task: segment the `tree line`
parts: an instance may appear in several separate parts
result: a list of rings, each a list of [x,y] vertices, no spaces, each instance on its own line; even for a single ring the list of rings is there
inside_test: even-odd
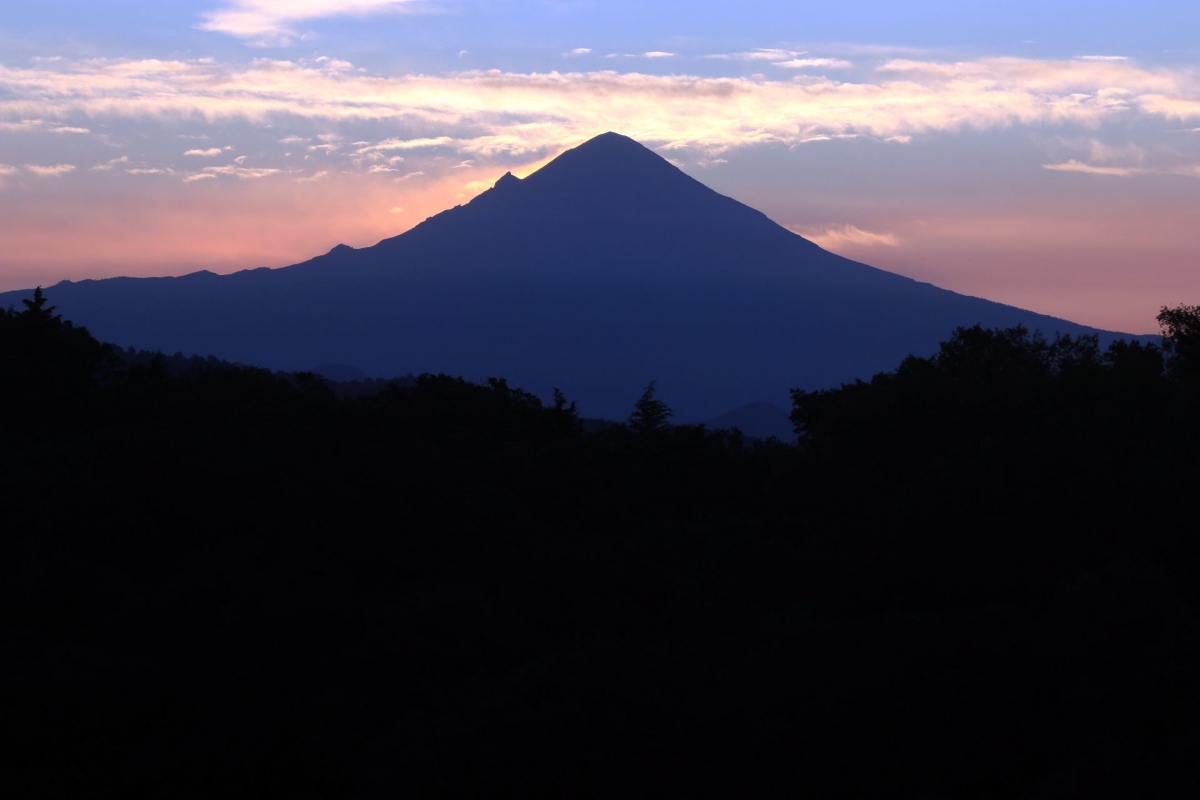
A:
[[[1,716],[8,782],[28,797],[102,792],[127,796],[606,795],[629,791],[937,797],[1173,796],[1191,777],[1200,711],[1194,676],[1200,665],[1200,545],[1190,521],[1200,439],[1200,308],[1164,308],[1162,345],[1045,336],[1022,329],[958,328],[933,356],[908,358],[893,371],[827,391],[792,393],[796,442],[755,442],[734,432],[670,424],[670,408],[651,382],[625,422],[590,428],[559,391],[549,404],[497,377],[482,384],[427,374],[347,393],[313,374],[282,374],[209,360],[155,356],[104,345],[57,314],[40,290],[18,310],[0,312],[4,518],[0,555]]]

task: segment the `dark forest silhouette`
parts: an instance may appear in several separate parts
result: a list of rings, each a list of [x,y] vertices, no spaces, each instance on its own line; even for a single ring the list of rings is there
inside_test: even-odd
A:
[[[753,442],[735,432],[666,424],[670,410],[653,383],[630,401],[631,421],[585,432],[577,408],[559,391],[550,405],[498,378],[481,384],[432,374],[341,396],[315,374],[282,375],[206,359],[173,359],[106,346],[57,314],[40,291],[21,309],[0,313],[4,518],[0,566],[4,782],[11,796],[561,796],[657,793],[875,797],[1167,797],[1194,780],[1200,721],[1199,543],[1193,509],[1200,438],[1200,308],[1163,309],[1164,346],[1117,342],[1102,351],[1094,337],[1046,339],[1022,329],[958,328],[932,357],[913,357],[871,380],[793,396],[797,444]]]

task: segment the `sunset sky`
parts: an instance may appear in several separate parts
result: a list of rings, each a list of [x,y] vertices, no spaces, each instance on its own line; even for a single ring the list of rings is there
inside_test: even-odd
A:
[[[1160,305],[1200,302],[1200,8],[1195,2],[758,2],[590,0],[183,0],[179,2],[42,0],[5,6],[0,26],[0,290],[118,275],[163,275],[288,265],[341,244],[365,247],[476,195],[507,170],[524,176],[567,148],[610,129],[635,137],[701,181],[838,253],[936,285],[1110,329],[1151,333]]]

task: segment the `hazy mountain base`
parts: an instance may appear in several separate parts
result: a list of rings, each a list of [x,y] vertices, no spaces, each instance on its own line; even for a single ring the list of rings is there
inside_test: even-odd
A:
[[[940,797],[1171,797],[1196,780],[1199,544],[1186,518],[1197,475],[1196,385],[1149,348],[1107,360],[1057,344],[1050,355],[1016,336],[960,334],[940,361],[909,360],[893,377],[796,400],[795,419],[809,430],[804,447],[745,446],[734,437],[685,428],[632,431],[620,425],[583,437],[570,407],[550,408],[499,381],[481,387],[434,375],[366,398],[338,401],[323,384],[234,367],[173,377],[160,366],[120,367],[79,328],[4,317],[3,485],[9,490],[0,571],[0,630],[6,781],[21,796],[182,796],[609,795],[658,792]]]

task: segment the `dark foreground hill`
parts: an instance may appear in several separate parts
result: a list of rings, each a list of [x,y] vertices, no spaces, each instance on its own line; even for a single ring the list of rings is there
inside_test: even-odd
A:
[[[1197,796],[1196,752],[1200,745],[1200,549],[1193,500],[1200,473],[1200,308],[1167,317],[1169,359],[1156,346],[1118,345],[1101,352],[1090,339],[1041,341],[1021,331],[956,330],[931,359],[910,359],[868,383],[795,396],[791,415],[808,433],[799,446],[760,444],[695,428],[611,425],[587,436],[569,403],[549,407],[498,379],[479,386],[442,375],[339,401],[320,379],[207,363],[173,373],[162,359],[126,364],[82,330],[56,319],[40,297],[19,314],[0,313],[4,514],[0,537],[0,781],[7,797],[300,798],[709,796],[887,798],[1177,798]]]
[[[203,354],[278,369],[309,369],[318,364],[346,364],[376,377],[439,371],[478,379],[497,374],[546,398],[557,384],[590,416],[620,419],[643,386],[655,378],[682,420],[700,421],[756,401],[785,406],[789,387],[822,388],[891,368],[909,353],[929,354],[955,326],[977,324],[1076,334],[1088,331],[1079,325],[936,288],[836,256],[775,224],[761,213],[712,191],[628,137],[609,132],[565,153],[523,181],[508,174],[472,202],[433,217],[402,235],[358,251],[342,245],[311,261],[278,270],[257,269],[224,276],[203,272],[177,278],[61,282],[47,292],[62,312],[104,340],[144,349]],[[28,292],[0,295],[0,308],[16,304]]]

